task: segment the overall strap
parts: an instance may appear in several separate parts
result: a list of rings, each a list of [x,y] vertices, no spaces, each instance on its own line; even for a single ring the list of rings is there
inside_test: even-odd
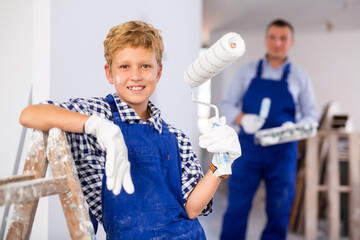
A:
[[[289,63],[284,67],[283,74],[281,81],[286,81],[290,72],[290,69],[291,63]]]
[[[105,100],[107,101],[110,106],[114,120],[115,125],[116,124],[120,124],[121,122],[121,120],[120,115],[115,102],[114,98],[112,94],[110,94],[106,96]]]
[[[262,73],[262,69],[263,61],[261,58],[258,63],[257,69],[256,78],[261,78]]]

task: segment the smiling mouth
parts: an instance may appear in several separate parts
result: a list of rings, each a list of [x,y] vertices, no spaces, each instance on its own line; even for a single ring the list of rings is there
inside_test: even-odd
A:
[[[131,86],[127,88],[130,90],[137,91],[143,90],[145,87],[146,86]]]

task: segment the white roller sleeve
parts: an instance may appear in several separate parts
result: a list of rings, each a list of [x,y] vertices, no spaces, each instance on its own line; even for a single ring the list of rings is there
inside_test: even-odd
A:
[[[237,59],[243,55],[245,51],[245,43],[239,34],[231,32],[225,35],[221,38],[205,52],[199,57],[189,66],[187,68],[184,73],[184,80],[189,86],[194,87],[200,86],[200,85],[216,75]]]

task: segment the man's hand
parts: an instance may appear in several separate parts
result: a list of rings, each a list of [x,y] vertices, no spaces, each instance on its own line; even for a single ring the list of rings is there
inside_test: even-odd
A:
[[[215,154],[210,165],[211,169],[216,176],[222,177],[226,176],[231,175],[231,165],[235,159],[241,156],[241,149],[237,134],[234,129],[226,125],[226,121],[225,117],[219,118],[219,123],[215,122],[215,118],[211,118],[209,125],[201,129],[202,134],[199,139],[199,146],[206,149],[210,152],[215,153]]]
[[[131,178],[130,171],[130,164],[128,160],[128,153],[122,133],[119,127],[110,121],[99,117],[93,114],[86,122],[84,128],[84,132],[88,134],[94,134],[97,138],[100,145],[106,152],[106,158],[105,171],[107,179],[106,185],[109,190],[112,190],[115,195],[119,194],[123,185],[125,191],[129,194],[132,194],[134,191],[134,186]]]
[[[242,117],[241,124],[245,132],[249,134],[253,134],[259,130],[261,129],[265,122],[265,119],[255,114],[246,114]]]
[[[285,122],[280,126],[288,129],[294,128],[295,127],[295,123],[290,121],[287,121]]]

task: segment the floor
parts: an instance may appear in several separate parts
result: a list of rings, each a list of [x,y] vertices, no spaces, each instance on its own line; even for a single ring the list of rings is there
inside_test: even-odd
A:
[[[226,209],[227,205],[227,184],[226,180],[223,180],[220,185],[214,197],[214,201],[213,212],[209,216],[203,217],[199,217],[200,222],[205,230],[206,236],[208,240],[215,240],[220,239],[220,235],[223,215]],[[261,233],[266,221],[266,216],[264,212],[265,202],[265,197],[264,188],[261,184],[254,198],[253,203],[253,207],[250,213],[246,240],[253,240],[260,239]],[[286,240],[303,240],[305,237],[289,233]]]

